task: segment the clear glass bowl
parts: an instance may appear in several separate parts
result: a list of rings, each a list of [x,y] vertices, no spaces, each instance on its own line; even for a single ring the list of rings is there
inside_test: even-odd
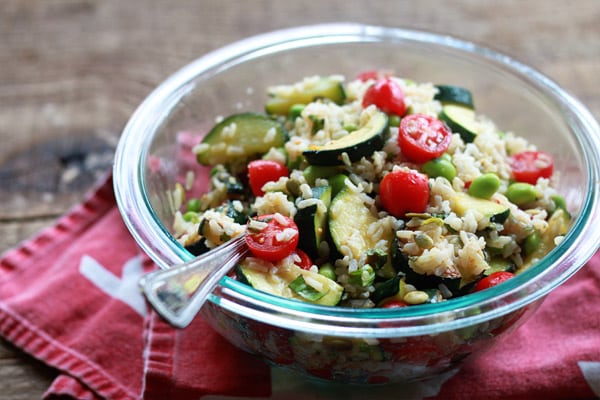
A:
[[[479,111],[496,121],[501,129],[514,131],[553,155],[559,176],[558,189],[564,195],[573,217],[569,234],[541,262],[502,285],[445,302],[394,309],[361,310],[318,306],[268,295],[225,276],[202,310],[203,317],[223,336],[242,349],[255,353],[272,363],[286,366],[312,377],[354,383],[377,383],[413,380],[433,376],[486,349],[525,320],[537,308],[545,296],[584,265],[599,246],[598,218],[600,150],[600,128],[586,108],[548,78],[511,58],[462,40],[423,32],[353,24],[328,24],[288,29],[246,39],[207,54],[176,72],[149,95],[127,124],[117,150],[114,171],[116,198],[124,220],[140,247],[163,269],[193,257],[170,234],[173,216],[167,192],[184,179],[186,171],[193,168],[200,177],[208,173],[182,150],[181,132],[203,132],[213,126],[216,117],[246,110],[263,111],[266,86],[297,81],[306,76],[338,74],[354,77],[361,71],[373,69],[394,70],[398,75],[420,82],[455,84],[471,89]]]

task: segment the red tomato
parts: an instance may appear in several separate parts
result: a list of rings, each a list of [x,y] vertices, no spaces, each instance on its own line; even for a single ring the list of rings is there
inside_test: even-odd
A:
[[[480,291],[497,285],[515,276],[513,273],[506,271],[497,271],[483,278],[479,281],[475,287],[474,291]]]
[[[379,80],[369,87],[364,95],[362,104],[365,108],[373,104],[378,108],[384,112],[403,116],[406,111],[405,96],[403,91],[399,84],[392,80],[387,78]]]
[[[299,230],[293,219],[279,214],[270,214],[256,217],[255,220],[266,223],[264,228],[257,230],[252,226],[252,220],[248,224],[247,233],[245,239],[249,249],[254,256],[269,261],[276,262],[292,254],[296,249],[299,239]]]
[[[376,70],[367,70],[362,72],[357,75],[357,79],[361,80],[362,82],[366,82],[369,80],[378,80],[384,78],[388,76],[386,73]]]
[[[384,209],[394,216],[401,218],[408,212],[424,212],[428,203],[430,191],[427,176],[414,170],[396,170],[385,175],[380,184],[379,191],[380,199]]]
[[[553,158],[548,154],[541,151],[523,151],[510,157],[510,164],[513,174],[515,180],[521,182],[535,184],[539,178],[550,178],[553,173]]]
[[[380,306],[383,308],[396,308],[405,307],[409,305],[405,302],[401,300],[392,298],[392,299],[386,301]]]
[[[313,263],[309,256],[305,252],[300,249],[296,248],[295,252],[298,256],[300,259],[300,261],[295,263],[297,265],[301,268],[307,270],[308,270],[312,267]]]
[[[377,80],[379,77],[379,72],[376,70],[368,70],[362,72],[358,74],[357,79],[358,79],[363,82],[365,82],[372,79],[373,80]]]
[[[253,160],[248,165],[248,176],[251,189],[255,196],[260,196],[264,195],[262,188],[266,182],[276,181],[281,177],[290,175],[286,166],[277,162],[269,160]]]
[[[398,143],[403,154],[410,160],[417,163],[423,163],[440,156],[447,151],[452,139],[452,132],[443,122],[436,118],[428,115],[420,114],[412,114],[403,118],[400,123],[398,139]]]

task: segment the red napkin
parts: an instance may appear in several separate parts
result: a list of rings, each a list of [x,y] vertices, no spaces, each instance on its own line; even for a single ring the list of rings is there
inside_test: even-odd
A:
[[[53,226],[4,254],[0,262],[0,335],[40,360],[62,372],[46,393],[46,399],[64,395],[79,399],[196,399],[205,394],[263,394],[270,393],[270,370],[259,360],[234,348],[215,333],[199,318],[185,331],[177,331],[158,319],[150,309],[136,285],[143,272],[156,268],[140,251],[121,220],[112,192],[112,182],[109,177],[86,200],[63,217]],[[248,366],[244,368],[231,368],[238,363]]]
[[[367,398],[502,399],[576,399],[600,396],[600,254],[596,255],[581,271],[550,295],[531,319],[481,358],[426,382],[363,388],[340,385],[315,385],[283,370],[269,368],[262,361],[235,348],[215,333],[202,318],[196,318],[188,328],[179,330],[170,327],[151,310],[137,288],[138,277],[155,267],[140,251],[122,222],[114,201],[111,178],[107,179],[80,204],[49,228],[4,254],[0,260],[0,335],[33,356],[58,369],[61,373],[45,394],[46,400],[63,396],[81,399],[177,399],[222,398],[226,396],[283,399]]]

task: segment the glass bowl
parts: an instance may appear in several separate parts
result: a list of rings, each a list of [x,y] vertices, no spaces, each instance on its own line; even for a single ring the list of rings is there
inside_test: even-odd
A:
[[[276,365],[285,366],[314,378],[354,383],[378,383],[416,380],[434,376],[489,348],[498,339],[514,330],[538,307],[545,296],[582,267],[598,248],[600,232],[597,228],[599,192],[600,130],[597,123],[583,105],[542,74],[504,55],[456,38],[423,32],[353,24],[326,24],[289,29],[251,37],[212,52],[182,68],[153,91],[136,111],[125,128],[116,152],[114,179],[116,197],[123,219],[140,247],[163,269],[193,258],[169,233],[173,218],[172,201],[168,194],[178,182],[184,182],[187,170],[194,169],[199,180],[208,175],[208,169],[198,166],[185,147],[184,134],[204,132],[214,125],[216,117],[244,111],[263,111],[266,98],[265,89],[269,85],[296,82],[306,76],[340,74],[353,78],[363,70],[394,70],[398,75],[419,82],[456,84],[472,90],[479,112],[495,120],[502,129],[513,131],[553,155],[560,177],[557,188],[566,199],[573,222],[563,241],[537,264],[500,286],[443,302],[395,309],[358,309],[327,307],[272,296],[225,276],[200,312],[213,328],[233,344]]]

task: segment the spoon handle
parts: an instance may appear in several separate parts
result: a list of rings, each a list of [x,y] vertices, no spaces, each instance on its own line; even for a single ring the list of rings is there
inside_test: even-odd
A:
[[[159,314],[172,325],[179,328],[184,328],[190,323],[200,310],[210,294],[221,279],[248,251],[244,238],[244,234],[184,264],[176,265],[168,269],[155,271],[142,277],[139,283],[142,290],[148,300]]]

